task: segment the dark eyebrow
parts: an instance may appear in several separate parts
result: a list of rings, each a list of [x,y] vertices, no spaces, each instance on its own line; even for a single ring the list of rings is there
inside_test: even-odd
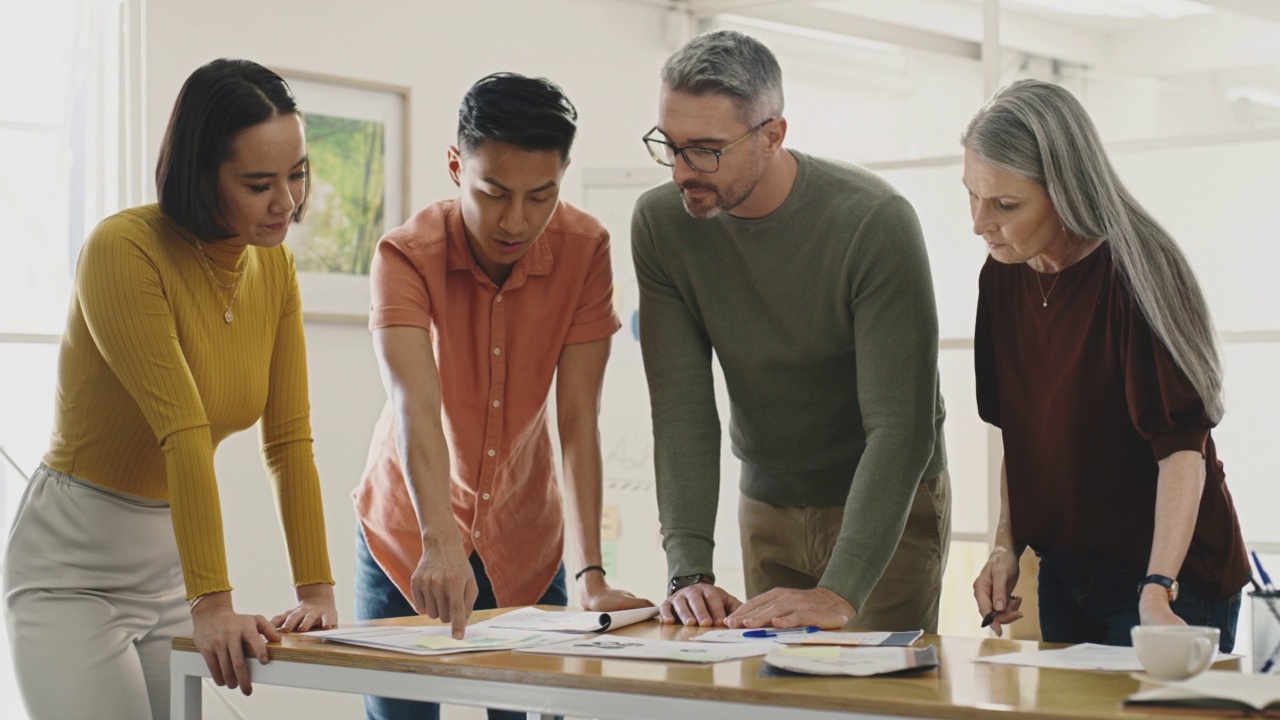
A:
[[[729,142],[727,138],[709,137],[695,138],[688,141],[688,144],[682,147],[701,147],[708,144],[723,144]],[[670,137],[659,125],[658,130],[668,142],[672,142]]]
[[[483,177],[482,180],[487,183],[506,192],[512,192],[512,190],[499,182],[489,177]],[[551,180],[543,185],[528,191],[530,193],[536,193],[554,188],[557,184],[555,180]]]
[[[243,173],[239,176],[244,179],[269,179],[275,177],[276,173],[265,171],[257,171],[255,172]],[[291,170],[303,165],[307,162],[308,157],[304,155],[292,166]]]

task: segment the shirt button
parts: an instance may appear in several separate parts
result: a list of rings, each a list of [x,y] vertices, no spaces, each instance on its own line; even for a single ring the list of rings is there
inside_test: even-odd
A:
[[[486,492],[482,494],[482,499],[487,500],[491,499],[490,498],[490,494]]]
[[[495,301],[501,303],[504,297],[500,294],[496,296]]]
[[[488,449],[487,453],[489,457],[494,457],[496,454],[496,450],[494,449]]]
[[[498,408],[500,406],[500,402],[499,400],[495,400],[491,403],[494,408]]]
[[[477,530],[473,532],[473,537],[479,538],[481,535],[481,531]]]
[[[501,350],[498,346],[493,349],[493,353],[495,356],[501,354]]]

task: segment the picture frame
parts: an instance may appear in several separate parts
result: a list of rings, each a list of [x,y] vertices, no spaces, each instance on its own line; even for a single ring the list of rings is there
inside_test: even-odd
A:
[[[307,124],[310,194],[303,221],[291,228],[288,241],[296,260],[306,321],[362,324],[367,322],[370,305],[369,266],[378,238],[407,219],[410,195],[410,92],[407,87],[296,70],[276,69],[291,87]]]

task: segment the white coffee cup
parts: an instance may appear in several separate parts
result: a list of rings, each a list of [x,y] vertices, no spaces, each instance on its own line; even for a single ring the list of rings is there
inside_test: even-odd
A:
[[[1180,680],[1189,678],[1202,672],[1212,664],[1218,648],[1220,632],[1217,627],[1189,626],[1140,626],[1131,628],[1131,638],[1141,665],[1151,676],[1166,680]]]

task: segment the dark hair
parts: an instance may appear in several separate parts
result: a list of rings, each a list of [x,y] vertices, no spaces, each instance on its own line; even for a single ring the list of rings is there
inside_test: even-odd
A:
[[[252,61],[233,59],[218,59],[201,66],[189,76],[178,95],[161,147],[156,172],[157,195],[161,211],[202,240],[224,240],[235,235],[227,228],[217,191],[219,165],[230,157],[232,139],[242,131],[280,115],[298,112],[297,104],[286,82],[274,72]],[[306,191],[293,216],[295,222],[301,218],[306,205]]]
[[[465,154],[473,151],[486,141],[496,141],[510,144],[525,150],[556,150],[566,160],[575,137],[578,113],[561,88],[545,78],[530,78],[519,74],[503,72],[489,75],[476,82],[463,98],[459,111],[458,148]]]

